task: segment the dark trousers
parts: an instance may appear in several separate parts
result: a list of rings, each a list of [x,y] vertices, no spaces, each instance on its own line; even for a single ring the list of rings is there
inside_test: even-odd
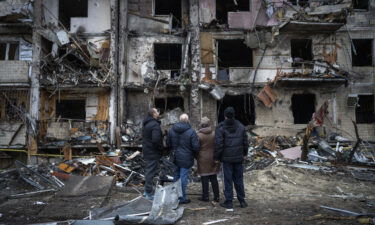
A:
[[[154,184],[153,181],[158,172],[159,163],[159,159],[154,159],[156,160],[145,160],[145,192],[151,194],[153,193],[153,188]]]
[[[202,188],[202,198],[205,199],[209,199],[209,182],[211,182],[212,189],[214,194],[214,199],[219,199],[219,187],[216,173],[215,175],[203,176],[201,176]]]
[[[238,200],[240,201],[244,201],[245,195],[243,179],[243,167],[242,163],[229,163],[223,162],[224,183],[224,194],[227,202],[228,201],[233,201],[233,183],[236,190]]]

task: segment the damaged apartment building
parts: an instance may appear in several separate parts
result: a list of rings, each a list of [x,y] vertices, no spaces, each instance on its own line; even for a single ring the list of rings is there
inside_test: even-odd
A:
[[[0,2],[0,87],[1,91],[0,130],[0,142],[3,158],[14,158],[27,156],[34,162],[42,156],[91,154],[99,149],[117,149],[123,147],[140,147],[142,121],[149,107],[160,108],[162,126],[164,130],[177,121],[182,112],[189,113],[193,127],[197,128],[201,118],[206,115],[216,124],[224,119],[223,112],[226,107],[233,106],[236,111],[236,117],[254,133],[261,136],[277,135],[294,136],[304,131],[312,116],[324,103],[328,102],[328,118],[320,132],[324,134],[337,133],[354,141],[356,135],[351,121],[356,121],[360,137],[365,140],[375,141],[374,92],[375,69],[374,64],[375,4],[373,0],[194,0],[91,0],[8,0]]]

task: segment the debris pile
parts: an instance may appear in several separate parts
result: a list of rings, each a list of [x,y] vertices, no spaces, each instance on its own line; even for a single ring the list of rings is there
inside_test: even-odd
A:
[[[84,40],[75,36],[70,36],[66,30],[55,28],[53,28],[43,30],[42,35],[44,37],[52,43],[50,48],[45,56],[41,60],[41,72],[42,70],[41,84],[48,86],[70,85],[87,84],[93,84],[102,85],[107,84],[110,80],[110,44],[107,38],[95,40]]]
[[[105,121],[87,121],[63,120],[55,122],[52,120],[44,120],[39,122],[41,127],[46,129],[45,135],[42,134],[40,138],[41,143],[43,143],[47,146],[56,146],[61,147],[67,144],[73,145],[88,144],[103,143],[107,143],[109,139],[108,135],[109,131],[109,122]]]

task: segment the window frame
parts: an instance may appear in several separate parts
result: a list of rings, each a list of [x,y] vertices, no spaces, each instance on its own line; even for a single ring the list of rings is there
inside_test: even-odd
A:
[[[20,57],[20,42],[14,41],[0,41],[0,44],[4,44],[6,45],[5,50],[5,57],[4,59],[0,59],[0,61],[18,61]],[[16,51],[14,57],[15,55],[14,59],[9,59],[10,46],[12,45],[13,44],[17,45]]]

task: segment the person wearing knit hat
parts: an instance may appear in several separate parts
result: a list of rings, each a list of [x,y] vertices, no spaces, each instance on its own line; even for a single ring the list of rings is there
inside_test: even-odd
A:
[[[224,191],[225,201],[219,205],[228,209],[233,209],[233,183],[236,190],[238,200],[239,200],[241,209],[247,207],[247,204],[245,200],[245,195],[243,177],[243,167],[242,163],[244,158],[248,152],[248,141],[245,127],[239,121],[235,119],[235,111],[233,107],[227,107],[224,111],[225,120],[218,125],[215,132],[215,146],[214,157],[215,161],[221,161],[222,163],[224,178]]]
[[[224,116],[229,119],[233,119],[234,117],[235,111],[233,107],[227,107],[224,111]]]
[[[197,157],[198,173],[201,177],[202,187],[202,196],[199,200],[207,202],[209,201],[209,181],[211,184],[214,196],[214,201],[219,202],[220,197],[219,190],[219,185],[217,179],[217,174],[220,170],[220,164],[214,161],[213,154],[214,156],[214,151],[215,133],[212,127],[211,127],[209,118],[203,117],[200,124],[200,128],[197,133],[199,138],[200,144],[200,149]]]

